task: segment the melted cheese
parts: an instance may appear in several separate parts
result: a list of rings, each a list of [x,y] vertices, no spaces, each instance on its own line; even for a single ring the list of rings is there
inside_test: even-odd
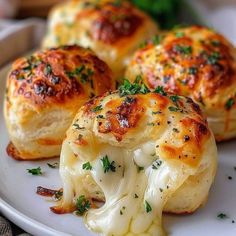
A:
[[[162,211],[177,213],[193,212],[205,202],[216,171],[217,153],[214,137],[201,116],[199,111],[189,99],[184,103],[184,99],[179,100],[179,107],[184,108],[183,112],[170,111],[169,106],[173,106],[172,100],[162,96],[153,94],[139,95],[135,97],[121,98],[114,93],[104,97],[100,97],[86,104],[77,114],[74,121],[81,128],[77,129],[72,125],[68,132],[62,147],[60,166],[60,172],[63,183],[63,198],[60,206],[58,206],[59,212],[69,212],[75,210],[76,200],[82,195],[89,199],[102,200],[105,204],[98,208],[91,208],[84,214],[84,220],[88,228],[102,235],[109,236],[133,235],[160,236],[165,235],[162,225]],[[102,160],[105,156],[116,166],[115,171],[110,170],[105,173]],[[90,111],[100,104],[104,108],[100,111],[95,113]],[[83,169],[82,165],[89,162],[92,167],[91,171]],[[161,110],[157,115],[152,113]],[[126,127],[129,121],[129,128]]]
[[[89,229],[97,232],[103,235],[161,235],[165,235],[161,225],[163,207],[172,194],[179,188],[188,177],[190,173],[183,173],[181,164],[178,168],[162,162],[160,166],[156,165],[157,156],[156,156],[153,142],[143,144],[140,149],[128,150],[117,147],[112,147],[105,145],[98,155],[89,163],[93,166],[91,171],[83,170],[82,166],[87,160],[80,159],[76,158],[71,150],[70,143],[64,143],[63,147],[61,165],[60,169],[64,184],[64,201],[69,204],[72,198],[74,202],[78,196],[83,194],[87,195],[93,187],[97,192],[102,191],[105,197],[105,204],[101,207],[97,209],[90,209],[85,216],[85,221]],[[101,160],[106,154],[109,158],[109,162],[114,161],[116,168],[116,172],[104,172]],[[83,178],[89,178],[91,186],[86,185],[86,189],[81,183]],[[151,211],[147,212],[145,205],[146,201],[150,205]],[[77,190],[75,196],[73,190]],[[143,170],[138,169],[143,166]]]

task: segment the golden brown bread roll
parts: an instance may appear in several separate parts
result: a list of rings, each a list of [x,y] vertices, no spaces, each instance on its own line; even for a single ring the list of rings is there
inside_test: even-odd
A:
[[[154,92],[149,92],[146,87],[138,82],[134,85],[130,85],[127,80],[124,86],[120,88],[119,92],[115,92],[98,97],[91,100],[81,107],[67,133],[67,137],[63,143],[60,162],[60,173],[63,183],[63,198],[58,205],[51,209],[58,214],[76,210],[77,215],[85,213],[85,222],[89,228],[103,235],[146,235],[157,236],[164,235],[161,218],[163,210],[174,213],[189,213],[194,211],[206,201],[210,187],[215,176],[217,161],[217,151],[214,138],[198,106],[189,98],[165,93],[160,87]],[[94,209],[94,199],[105,202],[104,206]]]
[[[127,1],[105,0],[95,1],[97,0],[74,0],[59,5],[54,8],[49,16],[48,33],[43,42],[43,47],[46,48],[54,47],[59,45],[78,44],[84,47],[89,47],[103,60],[108,64],[113,71],[116,78],[123,76],[125,67],[132,54],[142,41],[154,35],[157,31],[157,26],[147,15],[136,8]]]
[[[17,159],[30,159],[47,158],[59,155],[63,138],[67,129],[71,123],[79,107],[90,98],[109,90],[114,89],[115,83],[112,77],[112,73],[108,66],[102,61],[90,50],[75,46],[65,46],[57,48],[36,52],[29,57],[18,59],[13,65],[7,79],[6,92],[6,96],[4,108],[5,118],[10,137],[11,142],[8,148],[8,154]]]
[[[156,37],[155,40],[148,41],[144,47],[137,50],[128,67],[126,73],[127,77],[133,82],[137,75],[141,75],[148,87],[153,88],[159,85],[163,86],[168,91],[190,97],[200,105],[208,119],[209,124],[213,131],[217,141],[220,141],[236,137],[236,49],[222,36],[212,30],[203,27],[193,26],[192,27],[180,28]]]

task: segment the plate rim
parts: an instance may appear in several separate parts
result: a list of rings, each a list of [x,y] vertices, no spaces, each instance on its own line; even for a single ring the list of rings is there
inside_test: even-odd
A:
[[[27,232],[33,234],[33,235],[56,236],[60,235],[61,236],[68,236],[71,234],[64,233],[60,231],[58,231],[50,227],[31,218],[27,216],[19,211],[2,199],[1,195],[0,198],[0,213],[6,217],[8,219]]]

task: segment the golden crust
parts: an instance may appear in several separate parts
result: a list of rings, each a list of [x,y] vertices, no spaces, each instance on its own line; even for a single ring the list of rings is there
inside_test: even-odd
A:
[[[211,135],[207,123],[202,114],[198,106],[191,99],[178,96],[178,102],[172,102],[173,93],[166,96],[156,93],[150,93],[143,95],[140,94],[121,97],[115,92],[109,95],[105,94],[95,98],[86,103],[81,109],[74,121],[75,125],[79,120],[81,123],[68,130],[66,138],[85,149],[90,144],[86,137],[78,135],[79,130],[75,127],[81,127],[81,133],[87,127],[87,120],[94,120],[93,132],[104,141],[116,146],[125,146],[126,144],[134,146],[142,139],[154,138],[157,133],[163,133],[165,128],[169,130],[169,139],[160,144],[156,147],[162,154],[162,159],[169,159],[183,162],[191,166],[197,166],[202,157],[201,153],[203,150],[204,144]],[[132,143],[128,143],[135,135],[136,139]],[[178,139],[178,145],[174,142]],[[141,135],[144,130],[145,132]]]
[[[113,0],[105,0],[99,1],[91,0],[87,1],[83,0],[75,0],[59,5],[54,8],[49,17],[49,21],[48,25],[49,31],[43,42],[43,47],[48,48],[66,44],[78,44],[82,46],[92,48],[100,58],[107,62],[112,69],[116,77],[123,76],[125,66],[128,60],[134,51],[142,41],[150,37],[157,32],[157,28],[154,22],[145,14],[136,8],[127,1],[122,1],[119,3]]]
[[[48,50],[36,52],[28,58],[22,58],[17,60],[13,65],[7,79],[6,96],[4,108],[6,121],[11,140],[17,151],[8,153],[17,153],[18,158],[25,159],[34,159],[58,156],[60,152],[60,147],[66,131],[70,124],[77,110],[87,99],[115,88],[115,81],[112,77],[112,73],[108,66],[102,61],[90,50],[82,48],[78,46],[62,46],[64,47],[55,48]]]
[[[230,138],[236,135],[236,128],[234,115],[236,108],[236,50],[224,37],[209,29],[198,26],[189,27],[177,29],[159,36],[152,40],[148,41],[145,46],[136,52],[127,69],[126,74],[129,79],[133,81],[137,75],[141,75],[149,88],[154,88],[159,85],[163,86],[167,91],[191,97],[199,104],[209,119],[209,122],[218,141]],[[218,121],[218,129],[217,124],[213,123]],[[213,118],[214,122],[210,119]]]
[[[82,106],[75,117],[63,143],[60,161],[60,172],[63,184],[63,198],[56,207],[52,209],[55,213],[64,213],[74,210],[76,199],[83,195],[92,205],[94,198],[104,202],[104,206],[94,209],[89,209],[85,216],[85,221],[88,227],[97,232],[101,233],[118,235],[117,223],[124,226],[120,235],[124,235],[128,232],[139,234],[147,232],[151,235],[155,235],[160,229],[162,211],[179,214],[194,212],[199,207],[205,203],[216,172],[217,158],[216,144],[212,133],[198,105],[188,98],[161,91],[148,92],[143,94],[123,95],[121,88],[120,90],[93,98]],[[156,223],[150,223],[155,229],[150,233],[141,221],[134,227],[130,227],[138,216],[142,219],[150,216],[143,211],[143,204],[147,199],[148,194],[150,194],[149,202],[152,207],[152,218]],[[108,158],[109,169],[112,164],[114,169],[105,170],[104,158]],[[102,224],[108,217],[111,228],[106,232],[107,224]],[[132,215],[120,214],[120,209],[127,209]]]
[[[65,46],[44,51],[37,52],[28,58],[20,58],[14,63],[8,77],[7,84],[8,91],[6,95],[13,100],[13,96],[18,98],[21,97],[31,102],[36,106],[42,107],[46,105],[54,104],[62,105],[77,96],[86,97],[92,97],[115,87],[111,72],[107,65],[96,57],[91,51],[74,45],[75,46]]]

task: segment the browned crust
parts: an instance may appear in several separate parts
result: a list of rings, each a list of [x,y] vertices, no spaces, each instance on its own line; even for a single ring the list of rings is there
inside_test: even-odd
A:
[[[37,161],[54,158],[58,158],[58,156],[50,157],[45,157],[33,158],[26,156],[28,157],[26,157],[19,152],[12,142],[9,142],[6,148],[6,151],[8,155],[9,156],[16,160],[21,161],[28,161],[32,160],[33,161]]]
[[[117,141],[121,141],[123,136],[128,130],[133,129],[137,126],[140,119],[144,113],[145,112],[145,108],[142,103],[141,99],[133,97],[129,97],[127,96],[124,100],[120,100],[112,101],[108,102],[107,107],[111,109],[110,110],[106,112],[106,119],[104,123],[102,119],[99,123],[98,131],[101,133],[112,133],[115,137]]]
[[[119,4],[109,3],[104,4],[102,7],[97,10],[97,16],[93,22],[90,33],[92,37],[96,40],[100,40],[104,43],[110,44],[114,44],[122,38],[129,37],[133,35],[143,22],[142,17],[138,14],[136,9],[132,5],[125,1],[123,1]]]
[[[137,51],[130,65],[130,73],[132,73],[132,67],[135,63],[138,65],[145,81],[146,84],[151,88],[155,88],[159,85],[163,86],[167,91],[186,96],[191,96],[198,102],[204,106],[204,102],[213,99],[231,86],[236,85],[236,63],[233,55],[234,47],[221,35],[206,28],[198,26],[191,26],[193,27],[184,28],[165,33],[160,39],[160,45],[157,49],[157,45],[152,40],[148,41],[145,47]],[[220,103],[227,109],[226,103],[229,98],[236,99],[235,95],[236,89],[232,89],[232,94],[227,94]],[[145,61],[152,57],[153,61],[149,64]],[[192,37],[194,33],[198,34],[198,37]],[[156,64],[158,64],[158,70],[154,69]],[[183,36],[176,36],[179,32]],[[236,107],[236,102],[235,102],[232,107]],[[178,69],[176,73],[176,65],[178,65]]]
[[[22,58],[17,60],[13,65],[8,77],[7,84],[8,92],[6,94],[10,103],[13,98],[23,97],[26,100],[33,103],[37,106],[45,106],[45,104],[63,104],[69,100],[71,100],[75,97],[83,99],[85,97],[89,98],[114,88],[114,84],[115,82],[112,77],[112,73],[108,66],[102,61],[90,50],[74,45],[72,46],[64,46],[43,51],[36,52],[28,58]]]

